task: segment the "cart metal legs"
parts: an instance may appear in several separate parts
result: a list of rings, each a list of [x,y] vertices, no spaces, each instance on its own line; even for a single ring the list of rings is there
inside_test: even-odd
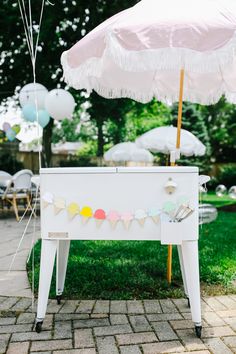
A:
[[[59,240],[58,242],[57,255],[57,259],[56,280],[56,293],[57,303],[59,304],[61,303],[61,299],[64,288],[65,279],[69,252],[70,245],[70,241]]]
[[[57,254],[57,261],[56,282],[56,286],[57,302],[60,303],[62,294],[64,289],[64,285],[67,266],[69,250],[70,245],[70,241],[58,240],[44,240],[43,238],[42,243],[41,253],[40,270],[39,291],[38,298],[38,302],[36,324],[36,332],[41,332],[42,326],[43,321],[45,317],[51,282],[54,263],[56,254]]]
[[[200,287],[199,270],[198,247],[198,241],[187,241],[183,242],[181,246],[178,246],[178,249],[184,286],[185,292],[189,300],[191,311],[192,319],[195,325],[195,329],[197,337],[201,337],[202,326],[201,323],[201,310]]]
[[[70,240],[47,240],[43,239],[42,243],[39,288],[38,303],[36,323],[36,331],[40,332],[42,328],[42,325],[46,312],[49,293],[55,257],[57,252],[57,280],[56,291],[58,303],[60,303],[61,297],[64,287],[65,278],[70,244]],[[184,241],[178,248],[180,263],[184,285],[185,294],[189,299],[192,317],[195,327],[196,335],[201,338],[201,313],[200,292],[199,271],[198,248],[198,241]]]
[[[187,287],[186,278],[183,262],[182,249],[180,245],[177,245],[177,247],[179,259],[181,271],[183,282],[184,288],[184,292],[186,297],[188,301],[188,307],[190,307],[190,303],[189,298]]]
[[[54,240],[42,240],[40,268],[39,292],[38,297],[37,317],[36,319],[36,332],[41,332],[42,324],[45,317],[51,281],[57,246],[58,241]]]

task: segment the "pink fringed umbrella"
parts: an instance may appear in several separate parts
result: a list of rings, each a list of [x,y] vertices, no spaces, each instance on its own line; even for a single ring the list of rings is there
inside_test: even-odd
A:
[[[236,0],[142,0],[137,5],[119,13],[98,26],[70,49],[62,54],[62,63],[66,82],[76,89],[86,89],[90,92],[94,90],[104,97],[109,98],[128,97],[144,103],[149,101],[154,97],[163,102],[171,103],[179,100],[178,126],[176,144],[176,158],[179,154],[182,111],[182,100],[205,104],[212,104],[217,102],[223,94],[229,102],[236,103]],[[171,248],[169,248],[168,278],[169,282],[171,278]],[[176,163],[174,157],[172,164]]]
[[[154,97],[161,101],[171,103],[179,100],[179,74],[181,69],[185,69],[185,86],[183,100],[205,104],[211,104],[217,102],[224,93],[229,101],[236,102],[236,61],[235,57],[236,41],[236,0],[142,0],[135,6],[119,13],[98,26],[70,49],[62,54],[62,63],[66,82],[74,88],[92,90],[107,98],[128,97],[146,103]]]

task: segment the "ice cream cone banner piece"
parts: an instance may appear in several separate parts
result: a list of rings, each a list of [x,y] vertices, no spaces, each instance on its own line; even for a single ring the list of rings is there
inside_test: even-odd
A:
[[[134,215],[135,219],[139,222],[140,226],[143,226],[145,222],[145,217],[146,219],[147,215],[146,211],[142,209],[137,209],[139,210],[136,210]]]
[[[104,220],[100,219],[96,219],[96,225],[98,229],[102,224]]]
[[[80,214],[82,218],[82,222],[83,224],[87,223],[87,222],[93,215],[92,209],[88,206],[84,206],[80,212]]]
[[[48,192],[47,192],[43,194],[42,199],[42,204],[43,208],[46,208],[48,205],[53,203],[53,198],[54,200],[52,193]]]
[[[129,229],[129,228],[131,224],[131,220],[125,220],[124,223],[125,228],[128,229]]]
[[[42,207],[45,208],[50,204],[45,200],[42,200]]]
[[[130,226],[131,222],[130,220],[125,220],[123,221],[125,229],[127,229],[128,230]]]
[[[73,220],[76,215],[77,214],[73,213],[68,212],[68,214],[69,220]]]
[[[152,216],[152,220],[157,224],[159,222],[160,218],[159,216]]]
[[[79,214],[79,207],[77,203],[73,202],[72,204],[71,202],[67,208],[68,216],[71,221],[75,216]]]
[[[88,222],[89,218],[84,216],[82,216],[82,224],[86,224]]]
[[[117,224],[117,220],[110,220],[110,221],[111,226],[114,230]]]
[[[144,226],[145,220],[145,218],[141,218],[143,219],[138,219],[139,224],[142,226]]]
[[[63,208],[55,206],[54,207],[54,211],[55,215],[59,214],[60,212]]]

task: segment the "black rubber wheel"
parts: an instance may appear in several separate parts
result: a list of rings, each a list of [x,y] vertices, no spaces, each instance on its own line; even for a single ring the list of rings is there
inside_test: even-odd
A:
[[[197,336],[199,338],[201,338],[202,326],[195,326],[196,337]]]
[[[58,306],[59,305],[61,304],[62,295],[57,295],[56,298]]]
[[[42,330],[42,326],[43,322],[37,322],[35,327],[35,331],[38,333],[40,333]]]
[[[187,302],[189,309],[190,307],[190,301],[188,297],[187,298]]]

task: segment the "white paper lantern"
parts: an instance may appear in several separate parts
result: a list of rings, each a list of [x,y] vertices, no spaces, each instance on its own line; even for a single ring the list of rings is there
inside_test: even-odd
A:
[[[61,120],[67,118],[67,119],[71,119],[74,111],[75,103],[73,96],[67,91],[62,89],[55,89],[51,91],[50,91],[47,96],[45,100],[45,107],[47,111],[51,117],[57,120]]]
[[[48,90],[42,85],[38,83],[32,83],[25,85],[21,90],[19,96],[20,103],[21,107],[23,107],[28,104],[36,106],[35,105],[35,94],[36,92],[36,96],[38,109],[44,109],[45,107],[45,99],[48,93]]]

